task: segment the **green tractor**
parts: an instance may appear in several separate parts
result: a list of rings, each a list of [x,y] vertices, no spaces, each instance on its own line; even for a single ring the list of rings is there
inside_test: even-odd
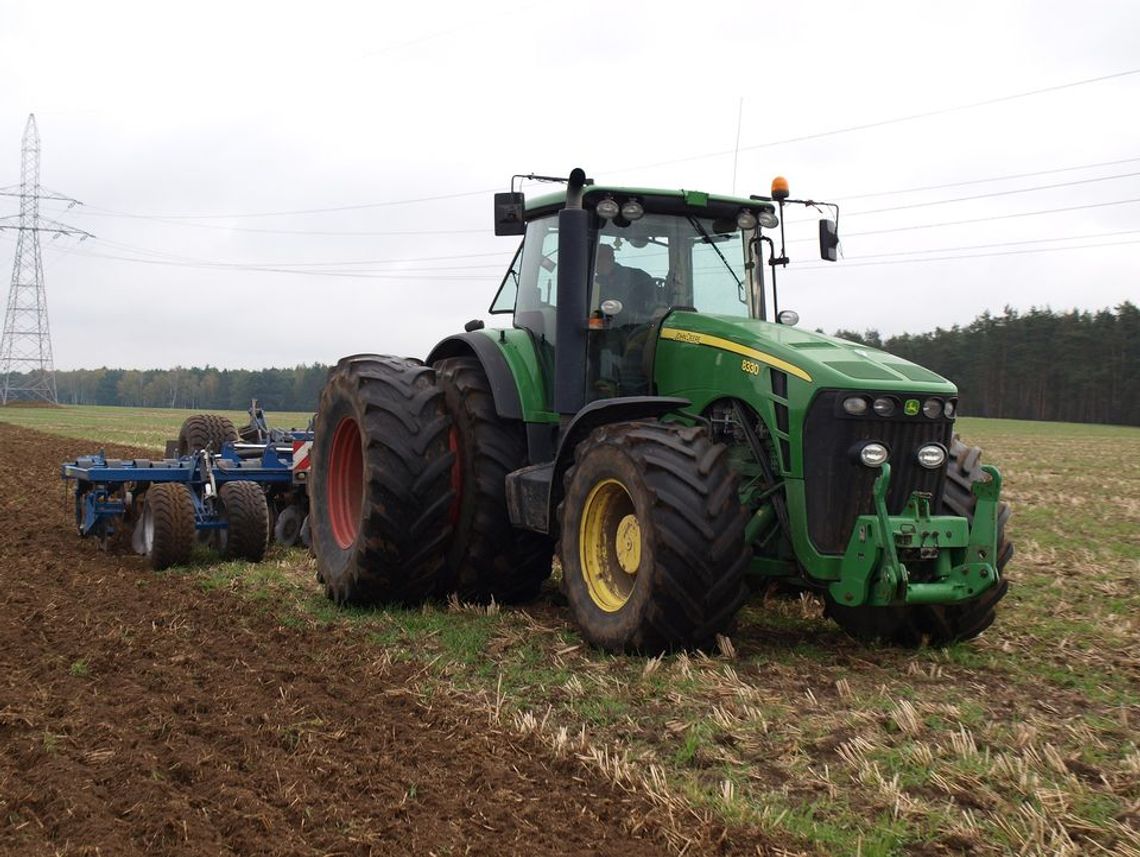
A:
[[[1010,510],[1000,499],[1001,475],[954,436],[958,390],[937,374],[884,352],[796,328],[795,313],[778,311],[775,272],[787,264],[782,224],[785,206],[824,204],[790,199],[786,182],[777,178],[770,196],[730,197],[693,192],[597,186],[575,169],[560,193],[529,200],[516,190],[495,195],[495,234],[524,236],[489,311],[512,316],[512,325],[488,330],[477,320],[435,346],[425,361],[370,354],[347,356],[332,370],[321,396],[312,461],[312,539],[321,583],[336,602],[415,604],[455,593],[463,600],[519,602],[535,597],[558,556],[565,596],[585,639],[608,650],[651,652],[706,646],[728,631],[748,593],[768,581],[816,590],[833,620],[856,637],[903,645],[942,645],[976,636],[989,626],[1008,585],[1003,572],[1013,550],[1004,533]],[[821,257],[836,260],[838,208],[819,224]]]

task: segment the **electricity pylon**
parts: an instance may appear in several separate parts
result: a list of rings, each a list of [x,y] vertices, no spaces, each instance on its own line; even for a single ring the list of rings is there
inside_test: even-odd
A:
[[[0,230],[16,231],[16,248],[2,336],[0,340],[0,404],[7,404],[10,399],[40,399],[58,405],[40,242],[40,232],[53,233],[53,237],[64,235],[78,235],[82,241],[91,234],[40,216],[39,205],[42,199],[66,202],[69,208],[80,203],[76,200],[40,187],[40,140],[34,114],[30,114],[23,135],[21,157],[21,180],[19,186],[0,189],[0,195],[19,197],[20,203],[19,214],[0,218]]]

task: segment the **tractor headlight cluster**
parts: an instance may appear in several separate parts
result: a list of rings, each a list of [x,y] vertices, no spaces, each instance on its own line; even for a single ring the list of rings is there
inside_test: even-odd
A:
[[[957,411],[957,400],[932,397],[926,399],[888,394],[877,394],[870,393],[861,395],[849,395],[841,400],[842,411],[847,415],[854,417],[867,417],[871,416],[887,419],[907,418],[908,419],[925,417],[933,420],[941,417],[950,420],[954,419]]]
[[[600,218],[607,219],[612,219],[618,216],[621,210],[619,204],[611,197],[606,197],[599,201],[596,206],[595,211]]]
[[[641,203],[635,199],[629,199],[620,207],[621,215],[628,221],[636,221],[644,216],[644,209]]]
[[[921,446],[916,453],[916,457],[919,464],[923,467],[929,469],[938,469],[944,466],[947,458],[947,450],[940,444],[932,443]]]
[[[744,231],[751,231],[758,226],[769,229],[774,228],[779,224],[778,218],[774,212],[766,209],[755,212],[747,208],[742,208],[738,214],[736,220],[737,226]]]
[[[889,417],[894,415],[898,408],[898,402],[893,397],[884,396],[876,398],[873,402],[872,407],[875,413],[882,417]]]
[[[599,218],[606,220],[614,220],[620,216],[627,221],[632,222],[641,219],[645,213],[643,206],[638,199],[632,198],[620,203],[611,196],[607,196],[599,201],[595,207],[595,212]]]
[[[863,445],[859,450],[858,456],[861,463],[868,467],[876,468],[881,466],[886,463],[889,457],[889,452],[886,446],[878,442],[870,442]]]

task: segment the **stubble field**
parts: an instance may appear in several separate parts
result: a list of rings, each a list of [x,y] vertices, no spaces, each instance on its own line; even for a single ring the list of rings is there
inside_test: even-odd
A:
[[[107,555],[75,536],[58,474],[59,462],[112,441],[157,452],[185,415],[155,410],[144,420],[118,409],[4,409],[0,423],[21,423],[85,442],[0,424],[0,490],[8,525],[0,534],[4,640],[0,644],[0,847],[16,853],[248,853],[538,853],[639,852],[806,854],[1140,854],[1140,429],[962,419],[959,431],[1003,471],[1017,550],[998,623],[977,641],[945,650],[902,651],[859,645],[826,620],[816,600],[758,596],[746,607],[730,643],[719,652],[652,659],[608,656],[586,648],[569,621],[554,578],[539,601],[520,610],[439,604],[415,611],[334,609],[316,586],[312,559],[303,551],[274,549],[261,564],[215,563],[203,553],[189,567],[155,575],[136,557]]]

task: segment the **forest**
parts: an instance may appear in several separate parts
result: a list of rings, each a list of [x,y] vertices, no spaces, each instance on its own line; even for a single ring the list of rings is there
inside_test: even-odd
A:
[[[877,331],[837,331],[835,336],[880,348],[924,366],[954,381],[960,389],[962,415],[1022,419],[1140,425],[1140,308],[1128,301],[1111,310],[1058,312],[1037,307],[1023,313],[1007,306],[999,316],[986,312],[966,326],[882,338]],[[328,367],[318,364],[257,370],[181,367],[159,370],[116,369],[104,368],[55,372],[60,404],[244,410],[255,396],[267,410],[314,411]]]
[[[1112,310],[1056,312],[1034,308],[1023,314],[1007,306],[1000,316],[985,312],[966,327],[956,326],[920,334],[906,334],[882,339],[874,329],[863,333],[840,331],[835,335],[877,347],[921,365],[957,383],[960,393],[960,413],[970,416],[1055,421],[1140,425],[1140,308],[1128,301]]]

